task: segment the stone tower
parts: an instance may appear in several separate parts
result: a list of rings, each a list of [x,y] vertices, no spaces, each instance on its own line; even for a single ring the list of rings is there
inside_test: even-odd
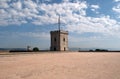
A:
[[[50,32],[51,36],[51,45],[50,49],[53,51],[64,51],[68,50],[68,32],[67,31],[57,30],[56,31],[52,31]]]
[[[58,21],[59,26],[59,30],[52,31],[50,32],[51,38],[51,45],[50,50],[53,51],[67,51],[68,49],[68,31],[66,31],[60,30],[60,15]]]

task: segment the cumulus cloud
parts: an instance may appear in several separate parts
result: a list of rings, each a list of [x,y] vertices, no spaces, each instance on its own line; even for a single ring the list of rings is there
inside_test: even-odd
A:
[[[37,25],[46,25],[53,24],[57,23],[58,16],[60,13],[61,17],[61,23],[63,23],[66,29],[69,31],[77,33],[81,33],[79,34],[86,32],[100,33],[104,35],[112,35],[116,32],[118,32],[120,35],[119,30],[120,32],[120,27],[118,27],[120,23],[113,19],[108,15],[101,16],[97,17],[91,17],[86,15],[86,10],[87,10],[89,6],[86,1],[82,1],[82,2],[77,0],[74,2],[69,1],[71,0],[64,0],[60,3],[40,3],[40,1],[38,0],[32,1],[34,0],[23,0],[25,1],[20,0],[11,2],[10,3],[6,0],[7,1],[0,1],[0,9],[0,26],[3,26],[12,24],[16,24],[18,25],[27,23],[31,23]],[[96,11],[100,8],[99,5],[91,5],[90,7],[92,11]],[[114,11],[119,12],[120,10],[119,11],[120,6],[119,5],[115,7],[113,7],[113,9]]]
[[[92,5],[90,6],[92,11],[98,13],[100,12],[96,11],[100,8],[99,5]]]
[[[119,2],[120,0],[114,0],[114,2]]]
[[[91,5],[91,8],[98,9],[100,8],[99,5]]]
[[[8,3],[7,1],[3,1],[3,3],[1,0],[2,7],[1,5],[0,13],[2,13],[1,16],[5,16],[0,20],[6,22],[6,25],[10,24],[14,24],[14,19],[17,20],[19,20],[22,18],[22,20],[25,20],[27,24],[28,21],[34,24],[45,24],[56,23],[56,20],[59,13],[61,16],[65,16],[63,21],[64,23],[68,16],[72,16],[71,17],[70,19],[75,18],[71,15],[75,14],[73,15],[77,14],[82,15],[86,15],[86,11],[84,10],[88,7],[87,6],[86,2],[78,2],[74,3],[68,2],[69,3],[64,2],[59,4],[55,3],[51,4],[42,3],[38,4],[39,2],[38,0],[37,2],[30,0],[27,0],[23,1],[19,1]],[[13,22],[12,23],[7,20],[13,20]],[[23,23],[20,23],[20,21],[19,22],[19,24],[21,24]],[[0,24],[0,25],[4,25],[2,24]],[[7,6],[2,6],[5,5]],[[16,25],[16,22],[15,23]]]
[[[50,37],[51,36],[47,33],[43,32],[26,32],[22,33],[18,33],[19,36],[22,36],[35,38],[48,40]]]
[[[49,40],[50,36],[50,34],[45,32],[13,32],[3,31],[5,32],[0,32],[0,38],[7,38],[11,37],[11,38],[24,37],[37,38],[38,39]]]
[[[112,9],[115,14],[117,19],[120,19],[120,3],[118,3],[114,6],[113,7]]]
[[[120,4],[118,4],[112,8],[112,10],[118,13],[120,13]]]
[[[14,3],[11,4],[12,7],[17,10],[21,10],[22,8],[22,4],[19,0],[18,2]]]
[[[90,17],[81,17],[81,20],[80,18],[79,23],[76,23],[77,25],[72,24],[74,25],[68,25],[67,28],[69,31],[80,33],[89,32],[96,33],[100,33],[104,35],[112,35],[115,31],[119,31],[115,29],[120,27],[114,27],[118,25],[116,21],[117,20],[110,19],[110,16],[102,16],[98,18]]]
[[[36,20],[32,22],[36,24],[38,23],[39,24],[44,24],[45,23],[46,25],[46,20],[48,24],[51,23],[53,24],[56,23],[58,22],[56,21],[58,17],[59,13],[61,15],[62,19],[60,20],[64,23],[67,23],[72,21],[76,18],[72,15],[78,15],[85,16],[86,14],[85,10],[83,10],[87,8],[86,3],[64,3],[58,4],[54,3],[56,4],[50,4],[52,5],[48,4],[50,5],[44,4],[40,5],[39,7],[40,13],[41,11],[41,16],[36,17]]]
[[[8,2],[12,1],[10,0],[0,0],[0,8],[9,8]]]

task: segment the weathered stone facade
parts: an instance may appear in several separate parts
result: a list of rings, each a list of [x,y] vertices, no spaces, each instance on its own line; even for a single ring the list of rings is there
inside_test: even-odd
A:
[[[50,32],[51,36],[51,45],[50,50],[53,51],[64,51],[68,50],[68,31],[58,30],[54,31],[52,31]]]

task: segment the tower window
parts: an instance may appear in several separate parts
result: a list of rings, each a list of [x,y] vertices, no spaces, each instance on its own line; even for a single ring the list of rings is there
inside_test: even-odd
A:
[[[65,42],[65,38],[63,38],[64,43]]]
[[[56,38],[54,38],[55,43],[56,42]]]

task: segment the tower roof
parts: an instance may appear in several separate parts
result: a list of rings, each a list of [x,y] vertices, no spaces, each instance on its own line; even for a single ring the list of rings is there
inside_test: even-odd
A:
[[[56,30],[54,31],[49,32],[52,33],[59,33],[68,34],[68,31],[60,30]]]

